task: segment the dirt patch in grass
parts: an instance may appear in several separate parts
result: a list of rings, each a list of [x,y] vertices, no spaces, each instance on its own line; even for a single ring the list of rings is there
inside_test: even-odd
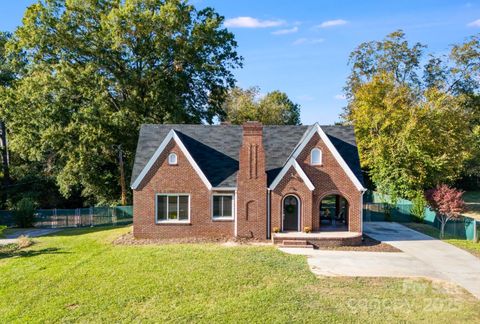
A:
[[[321,247],[318,249],[325,250],[330,250],[351,251],[356,251],[379,252],[402,252],[402,251],[386,243],[381,242],[374,239],[364,234],[362,244],[358,246],[349,246],[327,247]]]

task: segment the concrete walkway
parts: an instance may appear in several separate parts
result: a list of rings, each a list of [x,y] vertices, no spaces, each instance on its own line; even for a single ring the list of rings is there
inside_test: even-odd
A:
[[[22,235],[30,237],[37,237],[46,235],[54,233],[61,230],[62,229],[50,229],[46,228],[44,229],[15,229],[12,233],[8,234],[5,235],[5,238],[0,239],[0,245],[4,245],[16,243],[18,237]]]
[[[297,248],[286,248],[280,249],[288,253],[307,255],[310,268],[316,275],[337,276],[398,277],[423,277],[448,281],[461,286],[480,299],[480,259],[463,250],[444,242],[434,239],[397,223],[376,222],[364,224],[364,233],[375,239],[385,242],[403,251],[404,252],[368,252],[301,249]]]

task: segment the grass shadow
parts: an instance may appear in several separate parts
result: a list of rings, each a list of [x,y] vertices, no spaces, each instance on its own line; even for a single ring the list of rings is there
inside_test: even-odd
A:
[[[45,237],[64,237],[81,235],[93,233],[110,230],[114,229],[127,228],[132,226],[132,224],[128,224],[126,225],[108,226],[88,227],[68,228],[62,229],[59,231],[45,235]]]
[[[47,248],[36,250],[25,250],[21,249],[15,244],[8,244],[10,245],[0,246],[0,259],[4,259],[8,258],[17,257],[27,258],[45,254],[66,254],[70,252],[61,251],[61,250],[57,248]]]

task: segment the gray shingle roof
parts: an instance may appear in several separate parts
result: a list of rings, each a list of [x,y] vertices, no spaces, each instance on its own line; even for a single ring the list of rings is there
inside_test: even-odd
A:
[[[230,125],[197,125],[175,124],[146,124],[141,127],[132,175],[132,185],[170,130],[173,128],[191,155],[212,185],[214,187],[236,187],[236,177],[239,165],[239,153],[242,141],[242,126]],[[272,182],[283,166],[292,152],[305,135],[311,126],[276,126],[265,125],[263,129],[263,136],[266,158],[266,168],[268,185]],[[346,126],[321,126],[332,142],[361,183],[363,182],[353,128]]]

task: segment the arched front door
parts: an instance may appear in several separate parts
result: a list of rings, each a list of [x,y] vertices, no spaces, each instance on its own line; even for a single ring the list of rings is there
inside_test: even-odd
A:
[[[297,197],[292,195],[289,195],[284,198],[283,203],[283,231],[299,231],[299,210],[300,212],[299,205],[299,201]]]

